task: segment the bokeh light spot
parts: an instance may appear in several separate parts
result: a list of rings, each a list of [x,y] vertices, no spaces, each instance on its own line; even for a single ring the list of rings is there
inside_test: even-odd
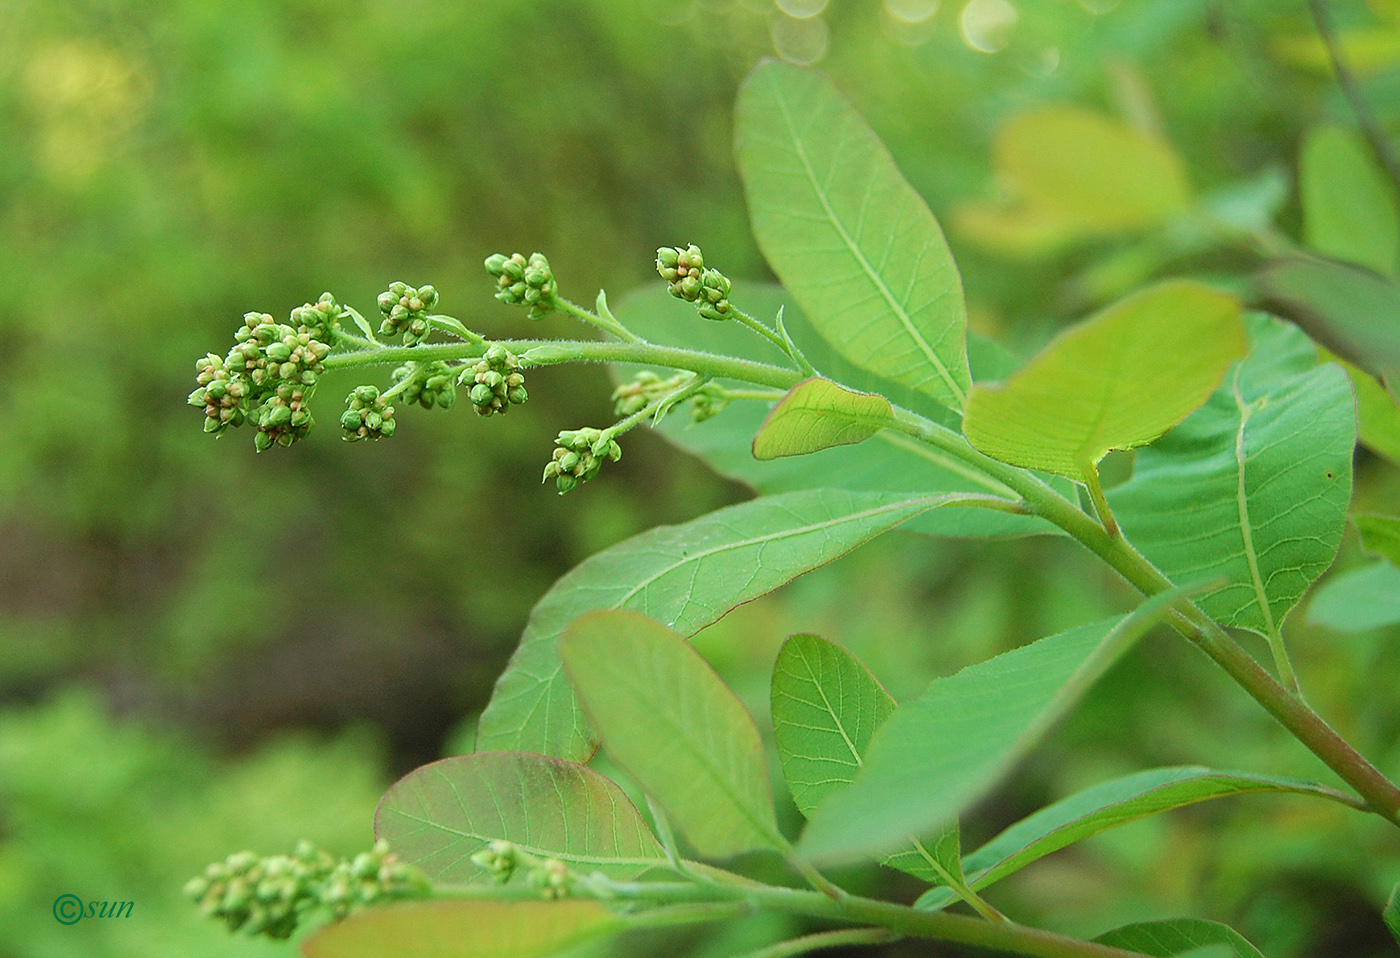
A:
[[[960,30],[965,43],[974,50],[985,53],[995,53],[1005,48],[1009,40],[1010,33],[1020,19],[1016,8],[1007,0],[969,0],[960,15]]]

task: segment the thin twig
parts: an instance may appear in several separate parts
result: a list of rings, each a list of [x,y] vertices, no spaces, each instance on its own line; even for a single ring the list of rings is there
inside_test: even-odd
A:
[[[1309,6],[1319,34],[1324,44],[1339,85],[1372,149],[1386,170],[1398,194],[1400,194],[1400,161],[1380,126],[1378,119],[1362,96],[1356,79],[1348,64],[1332,25],[1323,0],[1309,0]]]

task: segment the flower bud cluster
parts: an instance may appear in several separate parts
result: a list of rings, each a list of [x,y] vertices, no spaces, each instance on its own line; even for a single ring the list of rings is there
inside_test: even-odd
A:
[[[249,312],[235,335],[235,344],[223,360],[211,353],[196,363],[197,388],[189,395],[189,404],[205,408],[205,432],[220,434],[229,427],[251,422],[256,426],[255,446],[260,452],[276,444],[288,445],[305,436],[313,424],[307,404],[330,350],[328,343],[336,337],[338,320],[346,313],[327,292],[314,304],[306,304],[292,312],[292,325],[279,323],[266,313]]]
[[[524,869],[529,883],[541,891],[544,898],[557,899],[567,896],[576,879],[565,863],[555,858],[539,859],[507,841],[494,840],[470,857],[473,863],[490,873],[495,881],[502,884],[508,882],[517,871]]]
[[[530,307],[528,318],[535,320],[541,319],[556,306],[557,286],[547,259],[541,253],[532,253],[528,259],[518,252],[508,257],[503,254],[495,254],[487,258],[484,265],[489,274],[498,279],[497,300],[512,305],[525,305]]]
[[[450,410],[455,404],[457,398],[456,383],[453,371],[445,362],[436,361],[428,363],[409,362],[393,371],[392,377],[395,384],[407,381],[401,393],[405,403],[410,405],[416,403],[428,410],[436,406]]]
[[[587,427],[576,430],[561,431],[558,435],[552,460],[545,467],[543,481],[554,477],[559,494],[564,494],[597,476],[605,457],[615,462],[621,458],[621,450],[616,441],[606,436],[602,430]]]
[[[518,405],[527,401],[528,393],[524,385],[525,381],[518,358],[499,344],[492,344],[479,361],[463,370],[458,381],[469,390],[469,398],[479,415],[488,416],[494,413],[505,413],[512,404]]]
[[[340,424],[344,432],[344,440],[352,442],[367,439],[376,439],[393,436],[395,430],[394,407],[390,406],[375,386],[363,385],[353,390],[347,398],[347,408],[341,417]]]
[[[657,252],[657,271],[667,281],[669,292],[675,297],[694,303],[703,318],[720,321],[730,318],[731,307],[728,298],[732,288],[731,282],[720,271],[705,268],[702,251],[691,243],[686,249],[672,248],[660,248]]]
[[[650,371],[645,370],[638,373],[634,379],[616,387],[611,396],[614,403],[614,413],[620,417],[627,416],[637,413],[651,403],[662,398],[680,387],[690,376],[684,373],[665,379]]]
[[[339,918],[363,906],[389,898],[404,897],[424,893],[430,885],[422,872],[397,860],[382,840],[371,851],[338,861],[304,840],[292,855],[277,855],[263,858],[245,850],[208,866],[203,874],[188,881],[184,890],[187,897],[197,902],[203,915],[226,922],[230,930],[282,940],[290,936],[305,913],[322,908]]]
[[[730,401],[724,394],[723,389],[715,384],[708,384],[692,398],[691,415],[692,422],[698,424],[716,416],[726,408]]]
[[[379,331],[382,335],[403,334],[403,341],[406,346],[416,345],[426,338],[431,330],[428,316],[439,300],[438,291],[431,285],[415,288],[401,282],[390,283],[389,289],[378,296],[378,306],[384,318]]]
[[[283,383],[254,411],[255,424],[258,430],[254,437],[256,450],[261,453],[274,445],[290,446],[296,441],[305,437],[314,423],[307,405],[311,389]]]

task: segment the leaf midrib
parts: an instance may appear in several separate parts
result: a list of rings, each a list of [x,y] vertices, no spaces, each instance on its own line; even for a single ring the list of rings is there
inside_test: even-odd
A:
[[[775,96],[789,133],[795,152],[802,164],[804,172],[829,221],[867,276],[874,284],[908,334],[938,373],[957,402],[956,411],[961,413],[966,403],[966,395],[931,346],[915,326],[905,310],[847,232],[831,206],[824,187],[817,180],[814,169],[798,134],[785,98],[777,85],[773,84]]]
[[[1232,394],[1238,410],[1240,422],[1236,432],[1234,451],[1237,469],[1236,503],[1245,554],[1257,603],[1269,638],[1278,639],[1279,635],[1272,613],[1260,570],[1253,535],[1246,486],[1246,471],[1247,459],[1244,448],[1245,431],[1251,415],[1256,408],[1254,404],[1246,403],[1241,393],[1240,380],[1243,365],[1236,368],[1232,384]]]

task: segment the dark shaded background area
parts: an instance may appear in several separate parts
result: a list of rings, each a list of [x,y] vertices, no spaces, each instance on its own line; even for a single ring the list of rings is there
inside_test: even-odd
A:
[[[597,367],[532,373],[528,406],[482,422],[468,411],[405,411],[393,441],[347,446],[333,428],[341,397],[360,380],[329,376],[316,397],[320,427],[298,447],[256,455],[246,434],[211,440],[186,402],[197,356],[225,350],[243,311],[285,312],[327,289],[367,313],[390,280],[436,284],[444,310],[489,335],[526,333],[524,314],[495,303],[480,261],[494,251],[545,251],[570,299],[654,282],[652,250],[693,240],[732,277],[768,278],[751,237],[731,153],[730,104],[741,76],[763,54],[820,60],[861,108],[938,215],[995,192],[987,145],[1004,119],[1038,103],[1076,102],[1117,114],[1151,109],[1202,191],[1272,175],[1286,185],[1306,126],[1349,116],[1307,47],[1304,4],[1189,0],[1023,0],[999,53],[972,49],[960,3],[876,2],[797,2],[329,0],[11,0],[0,7],[0,957],[271,954],[198,919],[178,889],[204,862],[246,846],[271,854],[307,836],[343,854],[369,844],[373,803],[395,774],[470,745],[471,722],[514,646],[529,608],[555,578],[592,552],[658,523],[682,521],[747,495],[648,435],[629,435],[623,462],[562,499],[537,481],[557,429],[609,421],[608,382]],[[1274,957],[1388,955],[1378,904],[1400,875],[1396,838],[1361,817],[1288,799],[1250,799],[1182,811],[1110,833],[1034,866],[990,895],[1006,911],[1080,935],[1128,921],[1188,914],[1231,921]],[[788,631],[817,631],[858,652],[901,698],[939,674],[1124,605],[1128,594],[1064,542],[967,543],[892,537],[735,614],[696,640],[762,720],[771,658]],[[1331,779],[1191,649],[1156,635],[1096,690],[1085,707],[966,825],[967,845],[1070,790],[1153,764],[1195,763]],[[1123,241],[1088,242],[1034,261],[1003,259],[950,230],[977,326],[1025,353],[1113,289]],[[1400,771],[1396,633],[1340,638],[1290,623],[1311,698],[1367,754]],[[1343,25],[1391,32],[1393,55],[1368,69],[1367,92],[1387,123],[1400,116],[1400,35],[1380,1],[1336,4]],[[769,917],[676,941],[627,943],[722,958],[794,930]],[[132,921],[59,927],[48,912],[55,895],[136,900]],[[1358,464],[1358,496],[1393,503],[1396,470],[1366,458]],[[913,900],[910,879],[872,871],[850,882]],[[956,955],[932,945],[896,944],[885,955]],[[1228,272],[1228,253],[1171,267]],[[564,335],[568,320],[553,316],[534,330]]]

